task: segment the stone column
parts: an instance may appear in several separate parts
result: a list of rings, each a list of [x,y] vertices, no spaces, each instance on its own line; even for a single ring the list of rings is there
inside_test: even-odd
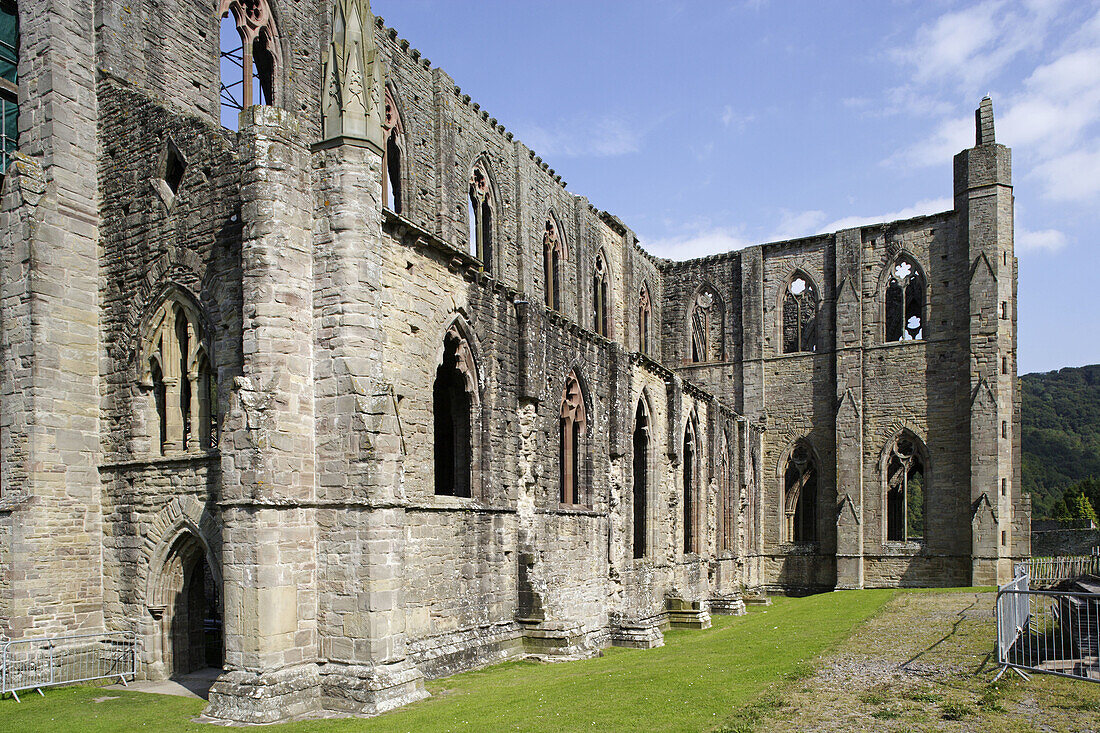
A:
[[[272,723],[316,710],[319,704],[317,609],[316,497],[312,339],[312,207],[309,154],[294,114],[280,108],[255,106],[241,113],[243,372],[235,381],[221,445],[223,482],[223,569],[225,624],[225,671],[210,690],[208,717],[242,723]]]
[[[22,0],[18,5],[21,32],[18,69],[20,112],[19,150],[4,182],[0,207],[0,433],[0,634],[15,638],[97,630],[103,627],[101,488],[97,468],[100,457],[100,410],[99,365],[104,357],[99,337],[99,205],[97,185],[97,113],[94,11],[92,0]]]
[[[425,697],[422,673],[407,659],[405,640],[404,585],[405,495],[400,479],[403,456],[392,376],[385,371],[382,294],[385,247],[382,231],[381,150],[370,142],[349,138],[322,144],[314,154],[321,205],[317,215],[322,224],[316,245],[315,298],[317,379],[317,432],[319,441],[320,485],[323,497],[338,507],[321,511],[321,650],[324,658],[323,693],[325,707],[358,714],[375,714]]]
[[[174,322],[175,310],[169,313],[168,324],[161,332],[161,352],[164,356],[163,372],[162,377],[165,387],[165,441],[164,454],[179,452],[185,449],[183,434],[183,418],[180,398],[182,381],[187,376],[180,373],[180,357],[177,339],[174,336]]]
[[[346,22],[333,26],[324,76],[326,89],[340,89],[341,105],[329,104],[325,110],[324,141],[314,146],[313,160],[318,196],[313,288],[316,379],[316,426],[322,508],[319,515],[320,641],[323,660],[321,695],[324,708],[355,714],[376,714],[425,697],[422,673],[407,659],[404,592],[405,500],[402,474],[403,446],[397,414],[397,398],[385,353],[383,326],[387,318],[382,299],[388,245],[383,234],[381,79],[373,18],[365,0],[339,0],[335,9]],[[361,80],[354,67],[365,70]]]
[[[836,471],[837,501],[837,589],[862,588],[864,583],[864,527],[863,412],[862,293],[862,236],[860,228],[839,231],[836,236],[837,292],[835,323],[836,375],[836,396],[838,407],[835,424],[837,453]]]
[[[968,249],[969,266],[970,424],[970,476],[972,580],[973,585],[991,585],[1011,578],[1013,509],[1023,505],[1012,500],[1020,492],[1016,479],[1015,358],[1015,261],[1013,251],[1013,195],[1011,181],[1011,151],[995,141],[992,101],[985,97],[976,112],[976,146],[957,154],[954,160],[955,208]],[[1002,370],[1002,358],[1007,356],[1012,365],[1010,370]],[[1003,496],[1000,479],[1007,479]]]

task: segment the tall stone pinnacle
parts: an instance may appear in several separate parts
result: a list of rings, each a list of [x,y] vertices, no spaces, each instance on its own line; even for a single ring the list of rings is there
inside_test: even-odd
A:
[[[323,140],[350,138],[366,141],[381,151],[383,146],[384,95],[381,62],[374,35],[374,19],[368,0],[337,0],[334,5],[331,26],[331,35],[324,64],[322,90]]]

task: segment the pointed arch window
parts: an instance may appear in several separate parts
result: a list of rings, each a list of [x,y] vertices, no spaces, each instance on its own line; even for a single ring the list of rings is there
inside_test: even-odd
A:
[[[687,332],[689,336],[687,343],[686,363],[703,363],[725,359],[725,310],[724,301],[711,283],[703,281],[687,304]]]
[[[223,126],[233,129],[237,128],[239,112],[255,104],[273,104],[276,73],[281,55],[274,17],[267,0],[221,0],[218,12],[220,23],[221,121]]]
[[[648,481],[649,449],[649,418],[644,399],[640,399],[636,411],[633,439],[633,488],[632,493],[633,515],[633,533],[632,556],[636,559],[645,557],[647,550]]]
[[[571,371],[567,377],[561,403],[559,423],[560,470],[559,493],[560,503],[568,505],[582,504],[582,488],[583,440],[586,423],[586,412],[583,394],[580,383],[575,373]]]
[[[486,271],[491,271],[493,248],[494,195],[492,182],[488,172],[488,168],[484,161],[478,161],[471,170],[469,182],[469,202],[468,213],[470,230],[469,235],[470,254],[479,260]]]
[[[818,304],[816,289],[807,276],[797,272],[790,280],[784,293],[782,310],[783,346],[783,353],[812,352],[816,350],[816,323]]]
[[[18,128],[18,91],[19,21],[16,2],[12,0],[0,0],[0,182],[2,182],[13,155],[17,148]]]
[[[217,394],[216,382],[205,334],[197,310],[190,304],[171,296],[157,310],[145,329],[142,345],[140,385],[147,391],[151,403],[147,423],[156,427],[151,430],[152,452],[160,454],[209,450],[217,446],[216,418]]]
[[[682,477],[683,499],[683,552],[687,554],[697,552],[697,524],[696,497],[698,477],[698,442],[693,420],[688,422],[684,437],[683,452],[683,473]]]
[[[895,261],[888,280],[885,295],[885,341],[890,342],[924,339],[926,335],[924,331],[925,321],[925,280],[915,262],[906,256],[902,256]]]
[[[919,542],[923,540],[927,487],[923,445],[912,435],[904,433],[894,440],[886,452],[885,488],[886,500],[886,541],[891,542]]]
[[[544,275],[545,301],[547,308],[554,310],[561,310],[562,271],[565,255],[564,243],[556,219],[551,215],[546,219],[544,235]]]
[[[809,543],[817,541],[817,524],[818,472],[813,452],[803,440],[792,449],[784,473],[785,537],[787,542],[802,543]]]
[[[707,361],[709,320],[706,307],[697,299],[691,313],[691,363],[701,363]]]
[[[652,311],[651,301],[648,287],[643,283],[639,293],[638,317],[639,329],[638,340],[639,348],[639,352],[646,355],[650,355],[650,327]]]
[[[719,536],[719,551],[725,553],[734,550],[734,532],[736,528],[736,509],[732,492],[731,470],[729,445],[724,431],[720,436],[719,447],[717,459],[717,478],[719,498],[718,532]]]
[[[477,402],[477,376],[469,343],[462,335],[456,326],[452,325],[445,335],[443,359],[437,369],[433,389],[435,494],[470,498],[473,455],[475,406]]]
[[[601,250],[596,257],[593,275],[593,315],[594,331],[599,335],[610,338],[609,272],[604,254]]]
[[[390,86],[385,87],[385,111],[383,125],[385,144],[382,167],[383,177],[383,200],[388,208],[396,214],[402,214],[404,207],[404,189],[402,175],[405,162],[405,132],[403,122]]]

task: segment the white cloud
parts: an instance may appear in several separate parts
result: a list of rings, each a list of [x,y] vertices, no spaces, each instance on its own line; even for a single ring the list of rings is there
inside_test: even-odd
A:
[[[1024,51],[1040,47],[1052,21],[1056,18],[1061,2],[1054,0],[1049,2],[1011,3],[1001,0],[988,0],[962,9],[946,13],[918,30],[912,44],[893,51],[895,60],[913,67],[913,79],[918,85],[951,82],[967,93],[973,93],[974,89],[991,82],[1004,66]]]
[[[946,161],[950,161],[955,154],[966,148],[974,145],[975,139],[974,117],[954,118],[941,121],[932,135],[897,153],[884,161],[885,166],[908,166],[923,167],[941,165]]]
[[[744,248],[753,243],[743,237],[742,230],[738,227],[709,227],[691,233],[641,242],[647,251],[656,256],[676,260],[692,259]]]
[[[833,232],[865,225],[897,221],[953,210],[954,203],[951,198],[942,197],[940,198],[922,200],[911,206],[894,211],[871,216],[850,216],[835,220],[825,225],[823,231]]]
[[[1086,19],[1066,12],[1059,18],[1062,2],[1037,0],[1013,6],[994,0],[943,15],[916,33],[912,45],[895,55],[897,60],[913,69],[910,84],[933,93],[947,85],[993,79],[999,69],[987,66],[990,58],[1002,64],[1026,50],[1039,52],[1020,58],[1034,59],[1020,82],[1010,83],[995,97],[997,140],[1016,148],[1016,179],[1031,181],[1045,200],[1095,205],[1100,202],[1100,13],[1094,3]],[[931,134],[885,160],[884,165],[919,167],[942,165],[960,150],[973,145],[973,113],[958,111],[942,116]],[[959,68],[976,62],[979,73]],[[1045,230],[1047,243],[1057,241],[1050,230]],[[1049,251],[1055,245],[1043,244],[1035,248]],[[1059,40],[1043,46],[1046,36]],[[1027,38],[1020,37],[1020,28],[1027,29]],[[967,30],[966,38],[959,35],[959,29]],[[1015,17],[1016,25],[1005,21]]]
[[[715,226],[707,222],[699,222],[681,234],[663,238],[641,241],[646,250],[657,256],[675,260],[685,260],[742,249],[753,244],[782,241],[825,233],[830,233],[863,225],[891,222],[949,210],[954,206],[951,198],[939,198],[919,201],[914,205],[897,211],[868,216],[854,216],[828,221],[826,213],[818,210],[809,210],[800,212],[784,211],[779,223],[773,231],[761,238],[748,237],[743,226]]]
[[[1049,200],[1085,203],[1095,203],[1100,194],[1100,141],[1094,141],[1089,146],[1041,161],[1033,168],[1033,174],[1043,183],[1043,196]]]
[[[1063,232],[1051,229],[1032,231],[1017,227],[1015,234],[1015,250],[1017,254],[1027,254],[1042,251],[1050,253],[1055,252],[1064,247],[1067,242],[1067,237]]]
[[[809,235],[821,231],[820,227],[827,218],[825,212],[818,210],[809,210],[800,212],[783,211],[780,221],[769,237],[769,241],[781,241]]]
[[[583,114],[561,119],[550,125],[535,124],[517,127],[517,136],[541,157],[546,158],[551,156],[570,157],[611,157],[637,152],[647,131],[618,116]]]
[[[724,126],[728,128],[731,127],[738,130],[744,129],[746,125],[754,120],[754,116],[750,114],[741,114],[735,111],[732,105],[725,105],[721,115],[721,120]]]
[[[834,232],[855,227],[901,220],[947,211],[953,209],[953,200],[947,197],[922,200],[913,205],[896,211],[866,216],[848,216],[828,222],[824,212],[814,210],[799,213],[785,212],[779,224],[770,236],[769,241],[779,241],[818,234]]]

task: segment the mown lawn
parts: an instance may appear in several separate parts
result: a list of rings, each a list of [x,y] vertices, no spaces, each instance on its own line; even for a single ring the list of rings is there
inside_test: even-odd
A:
[[[776,598],[772,607],[752,609],[745,618],[714,616],[714,628],[704,631],[673,630],[666,633],[666,646],[655,650],[607,649],[602,657],[585,661],[555,664],[511,662],[429,683],[431,699],[373,719],[317,720],[270,727],[274,731],[582,731],[701,731],[718,727],[737,710],[752,703],[777,682],[800,679],[812,673],[812,659],[837,645],[895,596],[896,590],[831,592],[802,599]],[[23,695],[23,702],[0,700],[0,731],[165,731],[207,731],[213,728],[192,722],[206,704],[199,700],[85,687],[47,690],[44,698],[32,693]]]

